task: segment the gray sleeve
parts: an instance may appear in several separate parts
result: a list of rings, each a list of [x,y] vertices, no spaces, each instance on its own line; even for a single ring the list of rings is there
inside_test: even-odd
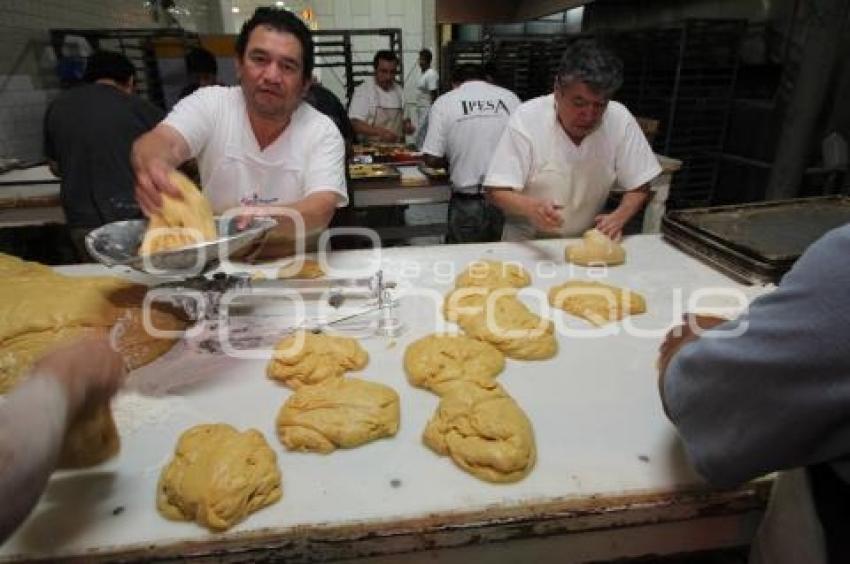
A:
[[[665,408],[685,443],[690,460],[701,475],[719,485],[733,485],[776,470],[833,460],[850,454],[850,300],[850,225],[832,231],[808,249],[774,292],[754,301],[746,315],[706,333],[702,338],[683,347],[668,366],[664,383]],[[714,333],[732,329],[746,323],[744,334],[735,338],[708,338]]]
[[[0,498],[3,502],[0,506],[0,545],[27,516],[37,502],[56,464],[65,435],[68,408],[66,394],[60,383],[54,378],[34,375],[10,393],[0,404]]]

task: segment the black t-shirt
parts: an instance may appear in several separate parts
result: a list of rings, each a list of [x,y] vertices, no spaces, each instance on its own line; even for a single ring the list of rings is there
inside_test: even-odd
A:
[[[133,194],[134,178],[130,162],[130,150],[135,139],[155,126],[164,116],[163,111],[137,96],[127,94],[112,86],[103,84],[85,84],[62,93],[49,107],[44,120],[45,153],[48,158],[58,163],[61,180],[61,198],[68,225],[72,227],[96,227],[110,222],[141,217],[141,213]]]
[[[318,111],[328,116],[335,124],[346,142],[348,143],[352,142],[354,135],[353,128],[345,108],[338,99],[331,91],[317,83],[313,83],[305,96],[305,100]]]

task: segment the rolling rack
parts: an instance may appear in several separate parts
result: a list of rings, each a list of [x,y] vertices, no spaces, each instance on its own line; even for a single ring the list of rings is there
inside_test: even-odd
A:
[[[672,28],[622,32],[610,36],[611,45],[624,62],[625,72],[623,87],[617,96],[635,114],[658,120],[661,128],[652,147],[658,152],[684,161],[684,165],[674,179],[667,205],[672,208],[685,208],[708,205],[712,202],[718,171],[717,153],[722,152],[733,96],[738,67],[740,43],[746,31],[746,20],[710,19],[684,20],[683,25]]]
[[[154,43],[168,42],[185,51],[194,46],[201,46],[198,34],[178,28],[130,29],[62,29],[49,30],[51,44],[57,59],[61,60],[67,56],[63,51],[66,37],[82,37],[93,50],[104,49],[121,52],[130,60],[136,69],[137,92],[159,107],[165,108],[165,97],[155,51]]]

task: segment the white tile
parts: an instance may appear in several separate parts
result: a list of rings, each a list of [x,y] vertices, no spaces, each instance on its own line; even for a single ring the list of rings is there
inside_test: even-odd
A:
[[[351,17],[351,5],[350,0],[334,0],[334,12],[335,22],[334,29],[348,29],[352,26],[350,25]]]
[[[405,2],[401,0],[387,0],[387,14],[390,16],[403,16],[405,11]]]
[[[333,8],[334,4],[333,0],[314,0],[312,4],[315,13],[317,17],[328,16],[332,16],[334,12]]]
[[[387,5],[393,3],[393,0],[370,0],[370,15],[372,19],[372,23],[373,27],[387,27]]]
[[[352,16],[369,16],[371,7],[370,0],[351,0],[351,12]]]

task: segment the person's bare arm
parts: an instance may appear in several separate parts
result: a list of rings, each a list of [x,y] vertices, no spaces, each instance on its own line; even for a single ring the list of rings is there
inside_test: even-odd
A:
[[[149,215],[161,207],[161,193],[164,192],[175,197],[180,198],[179,191],[170,183],[168,176],[173,170],[191,157],[191,150],[186,140],[177,130],[162,122],[152,130],[137,139],[131,150],[131,161],[136,178],[135,192],[137,201],[146,215]]]
[[[118,388],[124,373],[124,364],[120,355],[112,350],[107,340],[102,338],[90,338],[78,341],[50,353],[35,365],[26,381],[13,390],[0,407],[0,499],[5,500],[0,506],[0,544],[8,537],[26,517],[37,502],[57,462],[68,426],[88,402],[106,401]]]
[[[320,232],[327,227],[331,220],[335,211],[339,195],[335,192],[324,191],[312,193],[301,200],[289,206],[262,206],[243,208],[243,214],[239,219],[240,227],[247,226],[252,216],[269,216],[275,218],[278,222],[278,226],[266,236],[260,250],[249,251],[246,255],[255,258],[277,258],[291,253],[296,240],[305,238]],[[289,213],[280,213],[284,209],[298,213],[303,221],[304,231],[299,233],[300,228]]]
[[[647,184],[636,189],[626,192],[617,208],[609,214],[601,214],[596,216],[595,221],[597,229],[605,234],[613,240],[619,240],[622,236],[622,231],[624,227],[633,216],[639,212],[649,198],[649,185]]]
[[[376,137],[382,141],[389,142],[398,142],[401,138],[396,133],[386,128],[371,125],[361,119],[353,118],[352,117],[351,122],[354,132],[361,136],[372,137]]]
[[[500,208],[505,214],[522,216],[528,219],[538,230],[551,232],[556,230],[563,224],[563,216],[560,207],[555,202],[532,197],[511,189],[489,187],[485,187],[488,200],[494,205]]]

